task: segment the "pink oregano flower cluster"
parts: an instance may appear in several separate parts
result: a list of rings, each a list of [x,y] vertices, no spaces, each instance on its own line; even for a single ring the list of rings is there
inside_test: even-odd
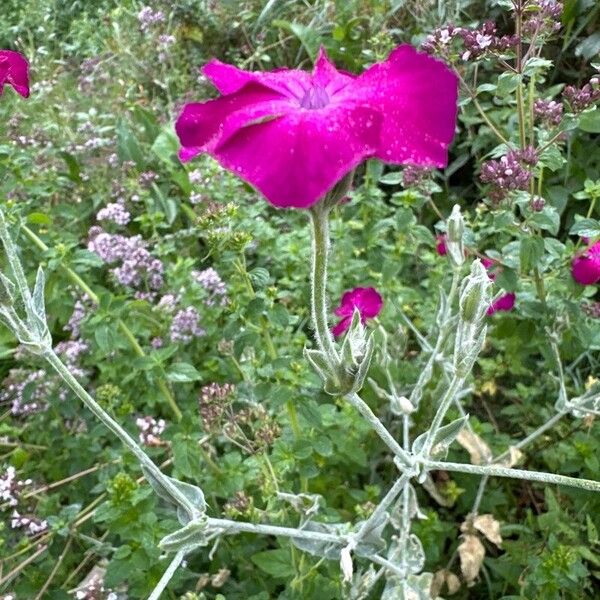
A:
[[[377,158],[388,163],[438,167],[446,166],[448,147],[454,135],[457,110],[457,77],[443,63],[405,44],[395,49],[384,62],[375,64],[358,76],[337,70],[321,48],[312,73],[296,69],[283,69],[267,72],[249,72],[213,59],[202,70],[221,93],[220,97],[206,102],[186,104],[176,123],[176,130],[182,145],[179,157],[186,162],[201,153],[208,153],[223,166],[254,186],[276,207],[308,208],[321,199],[339,181],[365,159]]]
[[[10,84],[22,97],[28,97],[30,92],[29,87],[29,77],[28,70],[29,66],[27,61],[20,53],[9,50],[0,50],[0,96],[6,83]]]
[[[362,323],[365,324],[366,320],[374,318],[380,313],[383,305],[383,300],[380,294],[372,287],[358,287],[344,293],[341,299],[340,305],[335,309],[334,313],[338,316],[342,318],[338,324],[332,328],[332,333],[337,337],[346,331],[350,326],[355,308],[359,311]]]

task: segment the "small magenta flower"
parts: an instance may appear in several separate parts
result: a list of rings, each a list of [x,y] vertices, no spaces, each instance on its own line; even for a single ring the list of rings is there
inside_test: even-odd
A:
[[[600,281],[600,241],[597,242],[588,247],[584,252],[574,257],[571,269],[572,276],[576,281],[582,285],[594,285]]]
[[[212,59],[202,70],[222,94],[219,98],[200,103],[186,104],[175,125],[181,143],[180,158],[186,162],[201,153],[208,153],[223,166],[256,187],[276,207],[307,208],[319,201],[339,181],[365,159],[373,157],[392,164],[411,164],[424,167],[444,167],[447,163],[448,147],[454,135],[457,110],[457,78],[445,64],[407,45],[402,45],[394,50],[384,62],[375,64],[358,76],[338,71],[321,49],[312,73],[295,69],[281,69],[269,72],[248,72]]]
[[[21,96],[25,98],[29,96],[29,77],[28,70],[29,66],[28,62],[20,53],[9,50],[0,50],[0,95],[2,94],[4,85],[8,82]]]
[[[516,295],[512,291],[501,296],[496,300],[491,303],[487,310],[487,315],[492,315],[497,312],[502,311],[510,311],[514,308],[516,300]],[[495,281],[498,272],[501,268],[496,261],[485,256],[481,261],[486,270],[491,281]]]
[[[445,256],[447,253],[446,236],[447,238],[446,234],[440,234],[436,236],[436,250],[437,254],[441,256]]]
[[[516,299],[516,295],[513,293],[508,293],[503,295],[493,302],[492,303],[487,310],[487,314],[491,315],[499,311],[509,311],[513,310],[515,303]]]
[[[372,287],[366,288],[358,287],[344,293],[340,302],[340,306],[335,309],[334,313],[343,319],[331,330],[336,337],[347,331],[352,321],[352,317],[355,309],[358,309],[360,314],[363,325],[368,318],[375,318],[381,311],[383,304],[383,300],[380,294]]]

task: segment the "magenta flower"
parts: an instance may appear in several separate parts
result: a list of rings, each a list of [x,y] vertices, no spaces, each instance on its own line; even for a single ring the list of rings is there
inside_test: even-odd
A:
[[[500,311],[511,311],[514,307],[516,299],[516,295],[511,292],[501,296],[490,305],[487,310],[487,315],[491,315]],[[487,257],[485,257],[480,260],[488,273],[490,280],[495,281],[498,272],[501,268],[496,261]]]
[[[377,158],[388,163],[440,167],[447,165],[447,149],[454,135],[457,107],[457,78],[443,63],[417,51],[409,45],[402,45],[394,50],[385,62],[375,64],[358,76],[338,71],[321,49],[312,73],[295,69],[281,69],[269,72],[247,72],[213,59],[202,70],[222,94],[220,98],[186,105],[176,123],[176,130],[182,145],[179,158],[186,161],[201,153],[207,153],[255,187],[276,207],[308,208],[322,198],[345,175],[367,158]]]
[[[2,94],[4,85],[8,82],[21,96],[25,98],[29,96],[29,87],[28,62],[20,53],[9,50],[0,50],[0,95]]]
[[[499,311],[511,311],[514,307],[516,299],[516,295],[513,293],[507,293],[502,296],[492,303],[487,310],[487,314],[491,315]]]
[[[332,329],[333,334],[337,337],[346,331],[350,326],[355,307],[359,311],[363,325],[368,318],[375,318],[381,311],[383,304],[383,300],[379,293],[372,287],[366,288],[358,287],[344,293],[341,300],[340,306],[335,309],[334,313],[338,316],[343,317],[341,321]]]
[[[571,269],[572,276],[576,281],[582,285],[594,285],[600,281],[600,241],[597,242],[588,247],[584,252],[574,257]]]
[[[445,256],[447,254],[446,239],[446,234],[440,234],[436,236],[436,249],[437,253],[441,256]]]

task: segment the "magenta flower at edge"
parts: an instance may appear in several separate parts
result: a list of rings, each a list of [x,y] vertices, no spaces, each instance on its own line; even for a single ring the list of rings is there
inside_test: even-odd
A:
[[[29,87],[28,62],[20,53],[9,50],[0,50],[0,95],[2,94],[4,85],[8,82],[21,96],[25,98],[29,96]]]
[[[331,330],[336,337],[347,331],[352,321],[352,317],[355,309],[358,309],[361,317],[361,322],[364,324],[368,318],[375,318],[381,311],[383,304],[383,300],[379,293],[372,287],[366,288],[358,287],[344,293],[339,306],[334,311],[337,316],[343,317],[341,321]]]
[[[395,49],[384,62],[375,64],[358,76],[338,71],[321,49],[312,73],[295,69],[283,69],[267,72],[249,72],[213,59],[202,70],[221,93],[221,97],[205,102],[187,104],[176,122],[176,130],[181,143],[180,158],[186,162],[201,153],[208,153],[222,165],[253,185],[276,207],[308,208],[324,196],[345,175],[367,158],[377,158],[388,163],[443,168],[447,163],[447,149],[454,135],[457,110],[457,78],[445,64],[407,45]]]
[[[597,242],[588,247],[584,252],[574,257],[571,268],[572,277],[582,285],[594,285],[600,281],[600,241]]]
[[[516,300],[516,295],[512,291],[501,296],[496,300],[491,303],[487,310],[487,315],[492,315],[497,312],[502,311],[510,311],[514,308]],[[497,261],[487,257],[483,257],[481,261],[487,272],[490,280],[495,281],[497,274],[497,270],[501,269],[501,267],[497,267]]]
[[[509,311],[513,310],[515,303],[516,299],[516,295],[513,293],[506,293],[490,304],[487,310],[487,315],[491,315],[499,311]]]
[[[447,250],[446,241],[447,237],[446,234],[440,234],[436,236],[436,250],[437,254],[441,256],[445,256],[447,254]]]

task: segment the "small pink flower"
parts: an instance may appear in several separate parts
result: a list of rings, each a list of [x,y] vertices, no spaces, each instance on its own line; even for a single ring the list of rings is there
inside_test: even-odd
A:
[[[9,50],[0,50],[0,95],[2,94],[4,85],[8,82],[21,96],[25,98],[29,96],[29,87],[28,62],[20,53]]]
[[[488,307],[487,314],[488,316],[500,311],[509,311],[513,310],[517,296],[511,292],[501,296]],[[493,282],[496,278],[497,274],[502,268],[495,260],[487,257],[485,257],[480,260],[488,272],[488,276]]]
[[[446,234],[440,234],[436,236],[436,249],[437,253],[441,256],[445,256],[447,254],[446,239]]]
[[[582,253],[574,257],[571,270],[572,276],[575,280],[582,285],[594,285],[600,281],[600,241],[598,241],[590,246]]]
[[[340,180],[366,159],[375,158],[394,164],[410,164],[426,167],[444,167],[447,163],[448,147],[454,136],[457,108],[457,78],[445,64],[405,44],[395,49],[384,62],[375,64],[358,76],[338,71],[321,49],[312,73],[296,69],[280,69],[268,72],[249,72],[213,59],[202,70],[221,93],[220,97],[206,102],[186,104],[175,125],[181,143],[180,158],[186,162],[201,153],[208,153],[223,166],[257,188],[276,207],[308,208],[321,199]]]
[[[491,315],[499,311],[511,311],[514,307],[516,299],[516,295],[513,293],[507,293],[499,298],[490,305],[487,311],[487,315]]]
[[[340,306],[335,309],[334,313],[338,316],[343,317],[341,321],[332,329],[333,334],[337,337],[346,331],[350,326],[355,308],[359,310],[363,325],[368,318],[375,318],[381,311],[383,304],[383,300],[379,293],[372,287],[366,288],[358,287],[344,293],[341,300]]]

